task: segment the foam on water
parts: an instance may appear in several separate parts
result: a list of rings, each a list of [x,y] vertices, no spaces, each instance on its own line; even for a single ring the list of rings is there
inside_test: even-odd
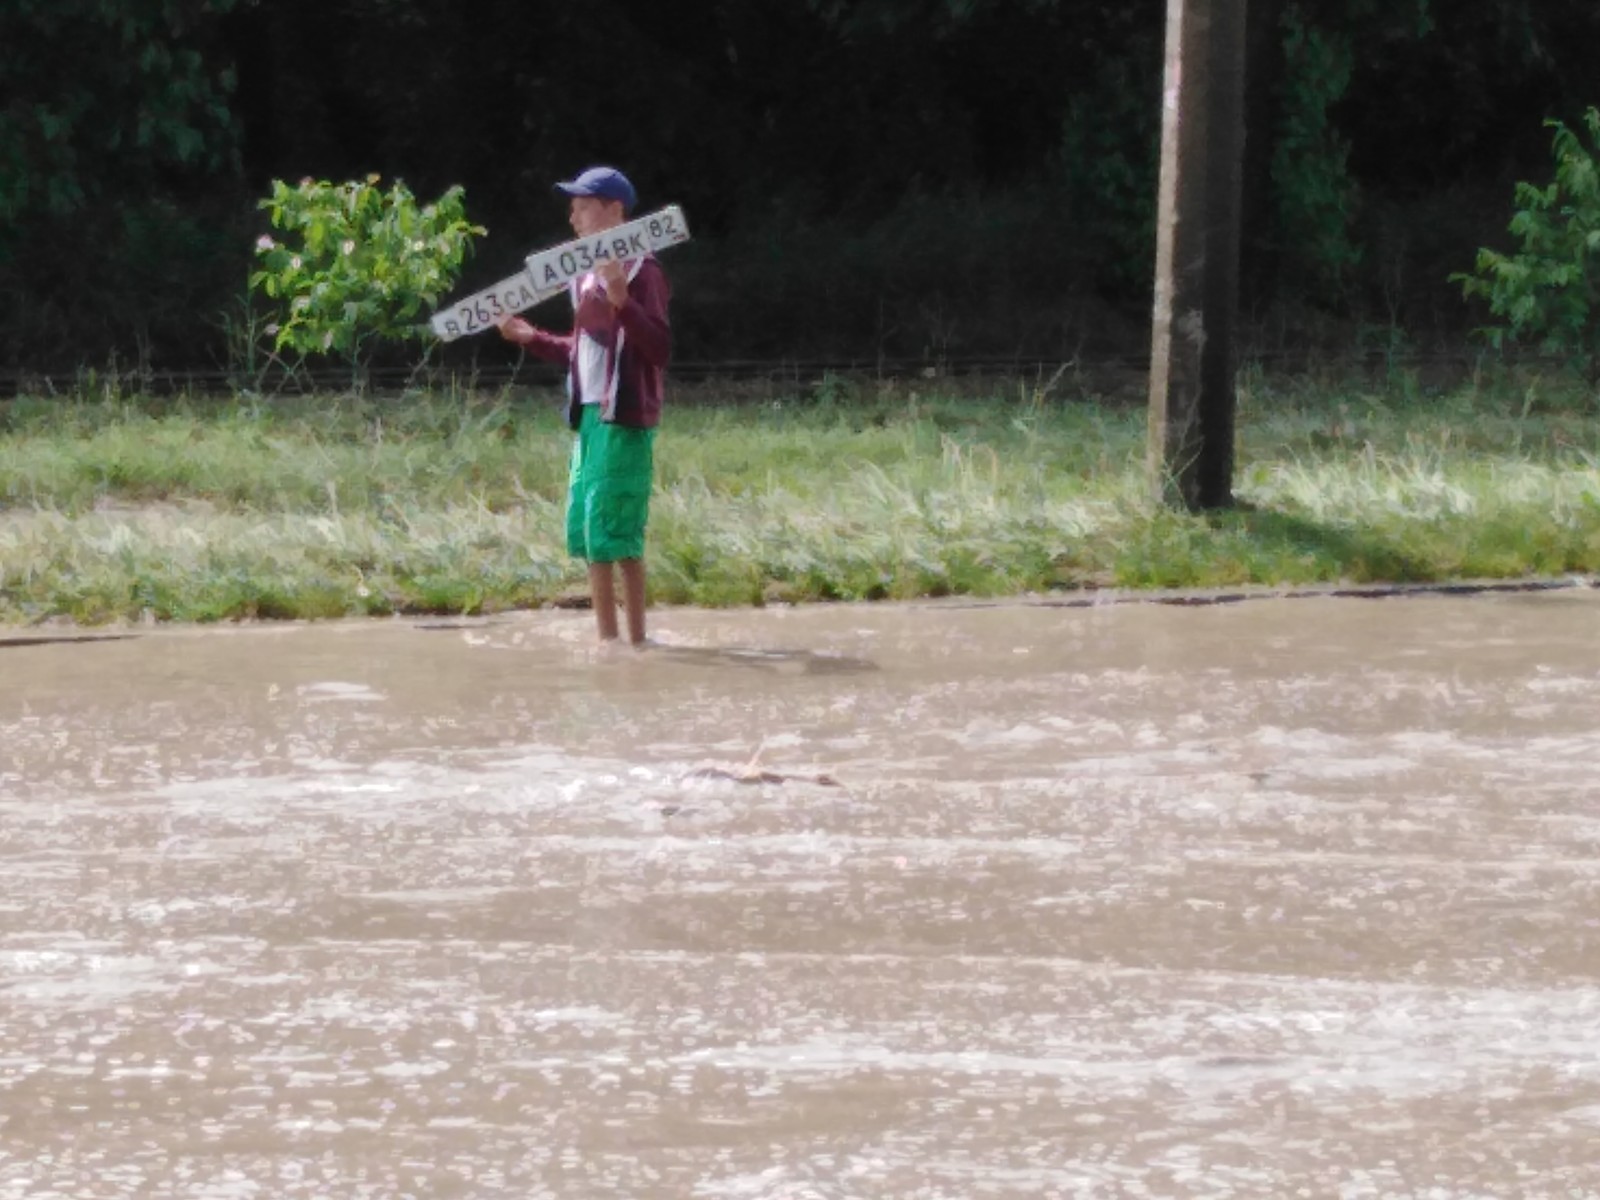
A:
[[[1600,1196],[1600,789],[1591,778],[1600,745],[1600,607],[1561,603],[1430,601],[1385,607],[1299,601],[1216,610],[867,608],[772,614],[672,614],[692,655],[592,663],[566,614],[424,634],[393,624],[14,650],[0,708],[0,1200],[271,1196],[1176,1197]]]

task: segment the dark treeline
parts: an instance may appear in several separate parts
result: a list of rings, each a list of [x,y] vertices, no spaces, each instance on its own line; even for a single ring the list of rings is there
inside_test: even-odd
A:
[[[265,217],[254,207],[273,179],[400,177],[422,198],[462,183],[471,217],[490,228],[460,284],[465,291],[511,272],[527,251],[569,236],[550,182],[596,161],[616,162],[632,173],[646,207],[677,201],[688,211],[697,241],[670,252],[682,356],[694,359],[1061,357],[1143,353],[1148,333],[1165,0],[594,0],[582,5],[499,0],[5,0],[0,6],[0,354],[11,373],[138,362],[168,369],[227,367],[249,334],[246,276]],[[1478,245],[1504,243],[1514,181],[1549,178],[1549,118],[1574,119],[1600,99],[1600,6],[1593,0],[1252,0],[1244,315],[1258,351],[1318,344],[1343,349],[1459,346],[1476,319],[1447,274],[1469,268]],[[450,353],[510,360],[510,349],[481,341]]]

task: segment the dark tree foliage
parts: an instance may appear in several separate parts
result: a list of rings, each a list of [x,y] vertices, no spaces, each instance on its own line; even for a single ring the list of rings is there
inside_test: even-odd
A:
[[[117,358],[176,368],[222,365],[236,349],[259,198],[275,179],[400,177],[421,197],[463,184],[471,217],[491,229],[462,287],[506,275],[527,251],[568,235],[551,181],[599,160],[626,166],[648,205],[677,201],[689,212],[697,240],[672,254],[683,355],[698,359],[1142,353],[1147,335],[1165,4],[1158,0],[594,0],[582,6],[518,0],[9,0],[0,9],[0,364],[13,371],[55,370]],[[1320,322],[1351,330],[1380,318],[1409,338],[1459,339],[1474,320],[1446,279],[1504,231],[1510,182],[1544,170],[1547,117],[1574,118],[1599,99],[1600,4],[1578,0],[1253,0],[1246,159],[1246,312],[1290,342]],[[482,343],[451,353],[507,354]]]
[[[0,9],[0,342],[7,363],[25,367],[123,353],[131,358],[191,322],[213,319],[224,302],[227,272],[218,268],[236,255],[226,233],[245,201],[237,185],[236,120],[228,104],[233,72],[216,24],[234,0],[8,0]]]

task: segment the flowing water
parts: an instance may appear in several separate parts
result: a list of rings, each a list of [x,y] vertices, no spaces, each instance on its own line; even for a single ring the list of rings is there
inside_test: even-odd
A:
[[[133,1197],[603,1197],[753,1200],[1034,1197],[1591,1197],[1600,1185],[1600,595],[1575,590],[1538,596],[1270,599],[1210,607],[942,605],[655,613],[662,649],[595,658],[587,614],[149,632],[118,640],[0,647],[0,1200]]]

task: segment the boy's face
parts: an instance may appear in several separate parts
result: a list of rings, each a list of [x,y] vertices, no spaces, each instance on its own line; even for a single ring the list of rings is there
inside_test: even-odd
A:
[[[622,202],[589,196],[574,196],[570,198],[569,221],[575,233],[582,238],[622,224],[623,217]]]

